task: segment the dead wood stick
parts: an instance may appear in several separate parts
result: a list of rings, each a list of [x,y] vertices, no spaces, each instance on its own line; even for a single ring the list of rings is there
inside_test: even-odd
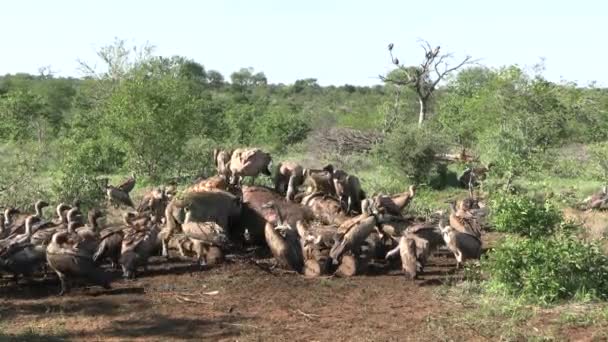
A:
[[[215,304],[212,302],[197,300],[193,299],[182,296],[176,295],[175,297],[177,301],[182,303],[185,302],[201,304]]]
[[[308,319],[313,320],[315,320],[319,318],[321,316],[314,314],[309,314],[304,312],[299,309],[298,308],[295,312],[299,314],[300,314]]]
[[[220,323],[222,324],[236,326],[250,327],[251,328],[258,329],[258,327],[253,325],[246,324],[232,323]]]

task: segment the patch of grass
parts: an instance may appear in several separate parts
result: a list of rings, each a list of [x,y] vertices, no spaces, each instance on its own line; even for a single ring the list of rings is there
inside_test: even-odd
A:
[[[49,325],[41,325],[34,321],[27,324],[16,329],[13,325],[8,322],[6,322],[0,326],[0,341],[25,341],[29,342],[38,341],[48,341],[52,342],[57,341],[64,341],[68,334],[65,328],[66,323],[61,316],[58,320]]]
[[[588,329],[588,334],[597,338],[608,335],[608,303],[602,302],[593,302],[581,303],[576,301],[551,305],[537,305],[531,304],[523,297],[515,297],[486,292],[481,283],[473,281],[465,281],[453,286],[442,286],[437,288],[435,294],[440,301],[461,305],[462,309],[456,314],[435,315],[427,320],[427,330],[430,335],[438,338],[447,336],[454,337],[455,331],[459,329],[479,338],[493,340],[514,340],[541,341],[568,338],[567,334],[569,329]]]

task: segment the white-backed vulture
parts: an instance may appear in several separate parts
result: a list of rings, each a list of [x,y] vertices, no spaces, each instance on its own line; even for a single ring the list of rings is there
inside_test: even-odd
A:
[[[273,202],[269,202],[263,206],[266,209],[271,209],[274,213],[275,217],[269,219],[265,226],[265,239],[278,265],[289,268],[298,272],[302,272],[303,263],[304,263],[301,246],[299,241],[299,237],[295,228],[284,221],[282,214],[278,206]]]
[[[10,228],[12,224],[12,218],[13,214],[15,214],[19,213],[19,211],[13,207],[9,207],[4,210],[1,224],[0,229],[1,227],[0,238],[0,239],[4,239],[10,235]]]
[[[292,227],[296,227],[296,222],[300,220],[307,222],[313,220],[314,216],[309,208],[294,202],[288,201],[281,195],[270,188],[258,186],[243,186],[242,191],[243,201],[242,210],[239,222],[236,226],[235,234],[230,233],[231,240],[234,242],[233,236],[237,237],[242,237],[245,229],[249,231],[251,243],[261,245],[265,244],[265,230],[266,224],[271,218],[275,216],[274,210],[265,208],[265,204],[269,202],[274,202],[279,208],[283,217],[284,221]]]
[[[116,269],[119,264],[121,253],[122,243],[124,235],[124,231],[128,229],[134,228],[133,221],[137,216],[133,212],[128,212],[123,215],[123,222],[117,225],[103,229],[99,234],[99,242],[97,250],[93,255],[93,261],[97,264],[99,264],[106,259],[110,259],[112,268]]]
[[[42,219],[43,212],[43,208],[47,207],[49,204],[42,200],[38,200],[34,205],[35,212],[33,215],[26,213],[18,213],[12,217],[11,216],[11,221],[10,225],[5,225],[5,229],[9,230],[8,236],[13,236],[16,234],[23,234],[25,230],[25,220],[30,216],[40,219]]]
[[[30,243],[30,238],[32,234],[32,227],[34,223],[40,220],[37,216],[31,215],[26,218],[25,225],[25,233],[15,235],[11,238],[3,240],[0,246],[0,266],[7,271],[13,273],[16,277],[20,274],[30,275],[35,269],[39,267],[44,260],[44,249],[37,249],[34,245]]]
[[[223,228],[213,221],[201,222],[197,222],[192,219],[192,213],[189,206],[185,206],[185,213],[186,211],[184,222],[182,225],[182,230],[185,236],[189,238],[192,243],[192,247],[197,256],[198,261],[200,265],[214,264],[221,261],[223,258],[223,251],[228,243],[228,238]],[[210,251],[212,251],[211,259],[207,257]],[[183,252],[180,244],[180,251],[183,255]]]
[[[336,241],[330,252],[330,256],[335,262],[339,262],[342,255],[347,252],[351,252],[355,254],[359,253],[361,246],[366,239],[373,231],[377,230],[377,225],[383,222],[374,214],[370,214],[366,199],[362,207],[364,212],[358,216],[343,223],[338,229],[336,236]]]
[[[334,191],[340,200],[346,213],[352,213],[360,210],[361,204],[361,200],[365,198],[365,194],[362,189],[358,177],[348,174],[342,170],[334,170],[333,172],[332,179],[334,187]]]
[[[302,205],[310,208],[316,219],[320,221],[324,224],[333,224],[340,225],[350,218],[344,212],[339,199],[325,194],[321,192],[316,192],[303,197],[301,203]]]
[[[61,290],[60,295],[66,294],[69,290],[68,278],[75,277],[82,278],[101,286],[106,289],[110,289],[110,276],[94,264],[90,253],[83,249],[76,248],[69,238],[70,234],[66,231],[57,232],[53,235],[50,243],[46,248],[46,258],[49,266],[55,271],[59,278],[61,283]]]
[[[488,173],[493,166],[493,163],[486,164],[488,165],[473,168],[469,167],[470,168],[465,169],[459,178],[459,181],[463,187],[467,188],[471,188],[478,185],[483,182],[486,178]]]
[[[451,201],[450,205],[451,211],[449,218],[449,224],[455,229],[463,233],[470,234],[474,236],[479,239],[481,237],[482,229],[477,217],[469,211],[461,209],[456,209],[455,203]]]
[[[158,245],[158,241],[157,239],[159,231],[158,227],[155,223],[141,229],[135,229],[131,228],[124,231],[121,249],[120,263],[123,271],[123,278],[132,279],[136,277],[137,268],[141,266],[146,270],[147,268],[148,259]]]
[[[231,184],[241,184],[242,177],[248,176],[253,177],[253,183],[255,182],[255,178],[261,173],[270,177],[271,173],[270,166],[272,159],[269,153],[267,153],[258,148],[238,148],[233,151],[231,156],[229,165],[231,177],[232,177]]]
[[[403,193],[391,196],[383,195],[379,195],[374,198],[374,206],[381,212],[397,216],[401,216],[404,208],[407,207],[414,197],[416,193],[416,185],[411,185],[407,191]]]
[[[274,180],[275,191],[285,195],[288,200],[292,200],[294,199],[299,186],[303,184],[304,180],[303,168],[300,164],[290,161],[284,161],[278,165]]]
[[[37,226],[37,230],[31,235],[30,242],[36,245],[47,246],[51,241],[52,237],[56,232],[67,231],[69,223],[73,222],[74,227],[80,227],[81,225],[79,212],[77,208],[71,208],[67,205],[61,202],[56,209],[58,215],[61,215],[57,219],[50,222],[44,222]],[[68,209],[66,216],[62,213]]]
[[[461,232],[450,226],[443,226],[441,229],[445,242],[448,248],[454,255],[457,261],[457,269],[465,261],[469,259],[479,259],[481,255],[481,251],[482,243],[480,239],[473,235]]]
[[[214,149],[213,154],[214,162],[218,175],[223,176],[226,180],[231,176],[230,165],[231,156],[233,152],[232,150],[224,150]]]
[[[333,176],[334,167],[329,165],[322,169],[313,169],[307,168],[303,169],[304,180],[304,184],[307,188],[306,192],[310,194],[311,193],[321,192],[321,193],[333,196],[336,196],[335,185],[334,187]]]
[[[105,187],[106,195],[109,202],[113,204],[116,209],[121,205],[123,205],[135,209],[135,206],[129,195],[131,191],[134,187],[136,182],[135,174],[133,173],[130,177],[117,187],[107,184],[107,179]]]
[[[387,253],[386,257],[387,259],[399,253],[401,258],[402,268],[406,276],[410,279],[414,279],[417,277],[419,270],[418,252],[419,250],[416,242],[416,238],[411,235],[406,235],[401,237],[397,247]],[[418,238],[418,240],[422,240],[422,245],[420,249],[422,255],[428,251],[428,242]]]
[[[240,198],[228,192],[220,190],[203,192],[192,192],[184,193],[181,198],[174,198],[167,206],[165,210],[165,222],[166,226],[163,230],[161,236],[163,252],[162,256],[168,256],[168,251],[167,244],[173,233],[179,226],[183,224],[185,217],[185,208],[189,207],[193,220],[199,222],[204,222],[211,221],[215,222],[226,231],[227,235],[231,238],[240,234],[231,230],[235,225],[233,224],[240,219],[242,203]]]

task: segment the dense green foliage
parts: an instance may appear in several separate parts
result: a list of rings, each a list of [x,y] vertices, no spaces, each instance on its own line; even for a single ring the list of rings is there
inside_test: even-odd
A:
[[[562,299],[570,299],[575,297],[608,298],[608,257],[602,253],[598,244],[585,242],[571,235],[561,234],[543,239],[533,239],[514,237],[508,237],[483,260],[481,268],[491,276],[488,285],[495,290],[503,290],[510,294],[526,297],[531,300],[547,303]]]
[[[40,75],[17,74],[0,76],[0,137],[4,151],[0,178],[4,191],[1,195],[20,205],[28,204],[36,193],[44,192],[56,200],[83,197],[92,203],[101,197],[97,184],[100,177],[136,172],[141,179],[156,183],[171,179],[187,180],[212,172],[210,157],[213,147],[258,146],[270,151],[275,157],[299,155],[309,163],[329,158],[353,172],[360,172],[369,192],[391,189],[400,190],[412,182],[425,183],[437,189],[454,184],[454,171],[463,170],[464,164],[450,170],[434,158],[437,153],[455,153],[464,148],[497,166],[492,172],[495,179],[505,176],[535,178],[548,176],[601,180],[607,175],[604,141],[608,138],[608,90],[565,83],[555,84],[544,79],[539,68],[533,75],[516,66],[493,69],[482,67],[467,68],[455,74],[436,90],[430,104],[433,114],[420,129],[417,124],[418,105],[413,89],[386,84],[371,87],[343,86],[320,86],[314,78],[295,80],[293,84],[270,84],[264,73],[250,68],[243,68],[225,76],[187,58],[154,56],[152,47],[130,49],[118,39],[114,44],[100,49],[99,54],[104,72],[98,72],[84,64],[85,78],[60,78],[48,73]],[[371,154],[358,155],[343,151],[320,155],[313,139],[333,127],[342,127],[374,132],[383,138]],[[31,186],[20,187],[15,172],[20,167],[27,170]],[[573,142],[582,147],[582,152],[570,153]],[[387,176],[388,180],[377,177],[379,165]],[[571,161],[573,153],[578,158],[575,164]]]
[[[540,201],[532,199],[524,195],[510,195],[501,193],[491,201],[492,214],[491,218],[493,226],[496,231],[508,233],[514,233],[533,238],[545,238],[551,236],[555,231],[562,219],[561,214],[556,206],[549,201]]]

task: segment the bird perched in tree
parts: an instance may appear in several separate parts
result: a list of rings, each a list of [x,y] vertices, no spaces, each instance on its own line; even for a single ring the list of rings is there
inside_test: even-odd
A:
[[[393,51],[392,50],[394,46],[394,44],[393,43],[389,43],[388,48],[389,51]]]
[[[133,203],[129,195],[130,191],[134,188],[136,181],[135,175],[136,174],[132,173],[131,177],[126,180],[121,184],[119,186],[115,187],[106,183],[105,189],[107,198],[113,204],[115,208],[118,208],[120,204],[134,208],[135,208]]]
[[[440,48],[440,46],[437,46],[433,52],[433,56],[437,57],[436,56],[438,55]]]
[[[394,58],[393,61],[393,62],[395,65],[399,65],[399,61],[398,58]]]

